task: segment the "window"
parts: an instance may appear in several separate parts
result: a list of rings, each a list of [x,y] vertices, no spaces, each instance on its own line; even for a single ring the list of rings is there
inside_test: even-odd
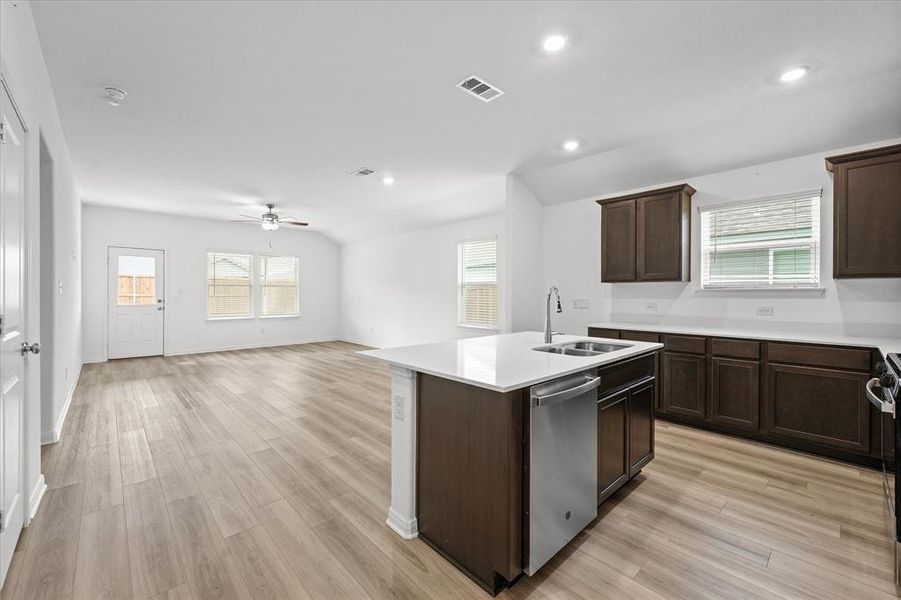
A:
[[[495,328],[497,321],[497,263],[496,240],[482,240],[462,243],[458,245],[458,320],[461,325],[478,327]]]
[[[701,247],[702,287],[706,289],[751,288],[810,288],[819,286],[820,215],[819,210],[821,192],[819,190],[734,205],[701,209]]]
[[[221,318],[252,317],[252,256],[248,255],[207,252],[208,281],[207,318]]]
[[[154,304],[156,300],[155,285],[156,274],[154,257],[146,256],[133,256],[119,255],[117,275],[118,282],[117,301],[118,306],[129,305],[145,305]]]
[[[261,317],[290,316],[295,316],[299,315],[298,304],[298,259],[294,257],[261,255],[260,260]]]

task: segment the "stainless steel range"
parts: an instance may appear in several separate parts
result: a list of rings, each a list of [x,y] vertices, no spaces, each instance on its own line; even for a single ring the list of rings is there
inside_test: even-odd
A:
[[[876,376],[867,382],[867,395],[871,403],[879,409],[883,416],[881,431],[882,464],[884,491],[887,505],[892,518],[892,533],[895,549],[895,585],[901,587],[901,513],[901,505],[898,469],[895,468],[895,460],[901,440],[901,421],[898,417],[897,406],[901,399],[901,356],[897,353],[888,353],[885,361],[876,365]]]

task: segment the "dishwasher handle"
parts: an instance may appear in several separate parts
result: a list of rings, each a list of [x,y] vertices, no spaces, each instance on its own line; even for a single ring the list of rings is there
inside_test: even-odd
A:
[[[543,407],[569,400],[599,387],[601,381],[601,377],[594,377],[585,375],[586,381],[580,385],[560,391],[544,395],[535,396],[531,399],[533,407]]]

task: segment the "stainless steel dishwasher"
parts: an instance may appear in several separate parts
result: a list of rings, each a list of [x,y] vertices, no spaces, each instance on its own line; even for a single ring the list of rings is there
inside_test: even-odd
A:
[[[590,523],[597,515],[597,426],[596,389],[601,381],[594,369],[533,386],[530,390],[529,532],[529,557],[526,573],[532,575]]]

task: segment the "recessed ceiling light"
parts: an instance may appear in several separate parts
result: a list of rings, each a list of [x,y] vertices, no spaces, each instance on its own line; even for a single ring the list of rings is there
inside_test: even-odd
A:
[[[382,179],[383,184],[388,185],[393,185],[395,180],[392,176],[387,176]]]
[[[568,152],[573,152],[579,149],[580,145],[580,141],[572,139],[573,140],[568,140],[563,143],[563,149]]]
[[[545,38],[542,44],[545,51],[550,52],[557,52],[561,50],[565,47],[567,40],[565,36],[558,34],[554,34]]]
[[[781,74],[780,79],[782,82],[787,83],[798,81],[806,75],[808,71],[808,67],[804,66],[800,66],[791,68],[785,71]]]

